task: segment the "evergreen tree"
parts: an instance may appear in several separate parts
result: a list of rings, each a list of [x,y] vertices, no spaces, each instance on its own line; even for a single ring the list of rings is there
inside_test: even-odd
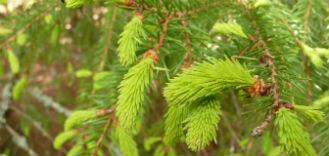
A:
[[[148,155],[259,155],[272,156],[281,155],[304,156],[329,155],[329,129],[327,116],[329,108],[329,1],[323,0],[73,0],[60,1],[46,0],[24,1],[18,6],[12,7],[12,0],[0,0],[0,87],[1,91],[0,106],[0,129],[6,130],[0,136],[10,136],[10,140],[26,154],[33,156],[62,154],[71,156],[82,155],[123,155],[127,156]],[[42,148],[33,144],[33,131],[42,135],[53,147]],[[0,153],[15,155],[15,148],[4,143],[0,140]],[[13,111],[19,119],[13,120]]]

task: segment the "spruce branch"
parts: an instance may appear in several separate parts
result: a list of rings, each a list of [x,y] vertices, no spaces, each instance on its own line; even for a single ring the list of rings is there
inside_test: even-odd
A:
[[[102,54],[100,63],[98,69],[100,71],[102,71],[104,68],[104,66],[106,62],[109,51],[109,47],[110,48],[112,44],[113,32],[114,26],[116,22],[117,14],[117,10],[119,10],[115,7],[114,6],[113,11],[110,24],[108,27],[108,35],[106,39],[104,50]]]
[[[92,109],[90,110],[78,110],[73,112],[66,120],[64,126],[65,131],[67,131],[77,127],[83,124],[87,121],[93,119],[97,117],[103,116],[108,114],[113,113],[114,110],[112,109],[102,109],[100,110]]]
[[[96,148],[94,148],[92,155],[95,156],[99,155],[98,154],[99,149],[101,149],[103,145],[103,141],[109,129],[112,122],[113,122],[113,118],[116,116],[111,116],[107,121],[100,136],[97,140],[97,144]]]
[[[116,130],[116,136],[117,136],[120,148],[120,149],[124,155],[129,156],[138,156],[138,152],[137,145],[133,138],[132,134],[128,133],[126,129],[119,126]]]
[[[143,14],[140,12],[136,12],[135,14],[129,23],[125,26],[123,31],[120,35],[120,37],[118,41],[119,46],[118,47],[118,54],[120,61],[122,64],[127,66],[132,64],[136,61],[137,57],[136,55],[136,51],[143,38],[145,38],[146,35],[143,28]]]
[[[54,148],[56,149],[60,149],[64,143],[76,136],[78,133],[78,131],[76,130],[70,130],[68,131],[64,131],[58,134],[55,139],[53,143]]]
[[[166,144],[173,145],[184,135],[184,128],[183,121],[187,118],[188,112],[188,107],[180,106],[169,106],[165,116],[165,132],[164,141]]]
[[[184,72],[173,79],[171,79],[167,86],[164,90],[164,95],[169,103],[169,105],[178,105],[185,104],[196,101],[200,98],[215,94],[225,89],[232,88],[239,88],[248,87],[254,84],[254,80],[247,69],[246,69],[237,61],[226,59],[228,60],[220,60],[212,60],[201,63],[194,65]]]
[[[66,0],[66,7],[69,8],[76,8],[80,7],[85,4],[90,3],[93,1],[91,0]]]
[[[311,144],[310,140],[309,135],[304,129],[302,125],[299,121],[297,115],[292,112],[288,109],[283,108],[276,112],[275,117],[274,125],[276,126],[278,131],[279,143],[281,147],[281,149],[289,154],[296,155],[302,155],[315,156],[317,155],[314,149]]]
[[[257,36],[258,44],[259,48],[263,49],[263,54],[261,60],[262,62],[260,63],[263,63],[267,65],[271,72],[271,76],[272,84],[271,90],[273,102],[272,105],[272,109],[275,109],[279,107],[280,103],[280,91],[279,84],[277,76],[278,76],[277,72],[277,68],[274,62],[274,57],[271,53],[268,46],[267,47],[266,41],[265,41],[260,33],[260,29],[257,22],[256,21],[252,21],[252,26],[255,28]],[[270,112],[265,119],[265,121],[259,126],[258,126],[252,130],[252,136],[260,136],[263,132],[263,131],[269,124],[273,117],[273,113],[276,111],[271,110]]]
[[[299,105],[295,105],[294,108],[295,111],[300,114],[307,119],[308,119],[314,122],[319,122],[324,120],[324,116],[325,114],[321,111],[319,106],[309,106]]]
[[[25,32],[38,21],[42,19],[48,14],[49,14],[50,11],[56,7],[54,6],[49,6],[49,7],[45,9],[45,10],[41,12],[33,18],[24,26],[13,34],[13,35],[6,39],[2,41],[0,41],[0,48],[1,48],[8,45],[9,44],[15,40],[16,40],[17,37]]]
[[[189,148],[194,151],[198,151],[204,149],[210,142],[216,138],[217,131],[221,113],[220,108],[220,104],[218,100],[211,98],[210,99],[206,99],[196,107],[192,109],[192,111],[184,122],[186,124],[184,129],[188,130],[187,131],[186,138],[186,142]]]
[[[124,77],[119,86],[119,90],[120,94],[118,98],[117,109],[116,114],[118,118],[120,124],[124,129],[129,130],[133,130],[137,121],[138,117],[143,109],[145,100],[145,94],[147,89],[153,78],[153,74],[154,62],[153,58],[145,58],[136,65],[132,67]]]

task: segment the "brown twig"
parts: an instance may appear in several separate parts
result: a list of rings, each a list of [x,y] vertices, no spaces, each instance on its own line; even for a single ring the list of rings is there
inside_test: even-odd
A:
[[[304,70],[305,74],[308,79],[306,83],[307,91],[307,98],[309,103],[312,103],[312,95],[311,86],[311,82],[309,78],[310,78],[310,68],[308,64],[308,59],[305,52],[304,54],[303,52],[303,58]],[[311,10],[312,8],[313,2],[312,0],[308,0],[308,4],[306,12],[304,16],[304,21],[303,25],[305,34],[307,34],[309,31],[309,18],[311,14]]]
[[[97,145],[95,149],[94,150],[92,155],[95,156],[99,155],[98,154],[99,149],[101,149],[103,145],[103,141],[105,137],[105,135],[107,132],[113,120],[114,115],[112,115],[107,121],[105,126],[104,127],[104,128],[101,135],[98,139],[97,141]]]
[[[174,15],[170,14],[166,16],[165,16],[163,20],[162,27],[162,31],[160,35],[158,43],[156,44],[154,48],[155,48],[156,51],[158,51],[164,44],[167,36],[169,25],[170,22],[173,17],[173,16]]]
[[[184,35],[185,37],[185,44],[187,51],[186,56],[185,54],[184,61],[182,67],[183,68],[188,68],[191,64],[193,61],[193,57],[191,44],[190,35],[188,31],[185,31]],[[188,26],[188,21],[184,19],[181,22],[184,28],[187,28]]]
[[[277,70],[276,66],[274,62],[274,58],[271,53],[266,43],[260,34],[260,30],[258,26],[257,25],[256,21],[253,21],[252,23],[256,30],[257,35],[258,33],[259,48],[260,48],[264,49],[262,58],[261,59],[261,63],[263,63],[267,65],[271,72],[272,87],[271,89],[272,99],[273,97],[272,109],[268,114],[265,119],[260,125],[253,129],[251,135],[254,136],[258,136],[262,135],[263,132],[266,127],[268,127],[269,123],[272,121],[273,117],[273,115],[277,109],[280,105],[280,98],[279,83],[277,79],[278,73],[277,75]]]

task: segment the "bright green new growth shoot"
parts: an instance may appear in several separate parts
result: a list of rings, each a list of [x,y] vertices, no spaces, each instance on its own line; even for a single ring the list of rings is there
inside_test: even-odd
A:
[[[298,119],[297,115],[292,112],[288,109],[284,108],[281,108],[276,114],[275,120],[274,123],[278,131],[279,143],[281,147],[281,150],[289,154],[290,155],[301,156],[299,155],[315,156],[317,155],[311,143],[309,136],[309,134],[305,131],[303,126]]]
[[[130,130],[134,129],[137,119],[141,112],[144,105],[145,94],[147,89],[153,78],[153,67],[154,69],[153,59],[149,58],[145,58],[140,62],[136,65],[132,67],[124,77],[119,86],[119,90],[120,94],[118,98],[118,103],[116,115],[118,116],[119,122],[121,126],[125,129]]]
[[[186,118],[188,114],[188,110],[187,107],[179,106],[176,107],[172,106],[171,108],[170,106],[166,114],[165,123],[165,142],[168,144],[173,144],[177,142],[184,134],[183,132],[184,130],[183,122]]]
[[[85,4],[88,3],[92,2],[92,0],[68,0],[64,1],[66,2],[66,7],[69,8],[76,8],[80,7]]]
[[[91,119],[95,118],[97,115],[97,110],[80,110],[72,113],[66,120],[64,125],[65,129],[65,131],[69,130],[78,126]]]
[[[133,64],[136,60],[137,59],[136,52],[138,45],[145,36],[145,33],[143,28],[143,24],[142,22],[143,16],[137,13],[136,14],[129,23],[125,26],[123,31],[120,35],[120,38],[118,42],[119,46],[118,47],[118,54],[120,61],[123,65],[129,65]]]
[[[216,99],[210,98],[211,99],[206,99],[195,108],[192,108],[192,111],[187,118],[185,122],[186,122],[185,128],[187,131],[186,138],[186,142],[189,148],[194,151],[198,151],[204,149],[211,141],[216,139],[216,133],[218,128],[218,124],[220,120],[221,111],[220,110],[220,103]]]
[[[55,149],[60,149],[65,142],[71,139],[75,136],[77,135],[77,131],[75,130],[68,130],[70,131],[66,131],[62,132],[56,136],[56,137],[54,141],[53,145]]]
[[[309,106],[299,105],[295,105],[294,110],[295,110],[300,114],[307,119],[312,120],[310,121],[318,122],[323,121],[324,117],[325,114],[320,110],[321,108],[317,106]]]
[[[181,104],[190,103],[200,98],[209,96],[217,93],[225,89],[232,88],[240,88],[250,86],[254,83],[254,80],[247,69],[244,68],[238,61],[230,60],[229,59],[225,60],[218,59],[196,64],[189,69],[185,71],[177,77],[171,80],[167,87],[165,88],[164,93],[165,96],[170,105],[177,105]]]
[[[124,129],[120,127],[119,126],[116,130],[116,136],[119,142],[120,149],[125,156],[138,156],[138,151],[136,142],[134,140],[132,135],[130,134]]]
[[[213,26],[212,31],[214,33],[229,34],[233,34],[244,38],[248,38],[246,34],[244,33],[242,28],[239,24],[235,23],[217,23]]]

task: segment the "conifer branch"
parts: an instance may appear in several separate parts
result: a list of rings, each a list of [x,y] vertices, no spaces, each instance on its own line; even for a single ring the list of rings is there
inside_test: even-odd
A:
[[[106,62],[109,50],[109,47],[111,47],[112,43],[113,32],[114,26],[116,22],[117,12],[117,8],[115,7],[114,6],[112,16],[108,30],[108,34],[105,44],[104,50],[102,54],[100,63],[98,69],[100,71],[102,71]]]
[[[143,38],[145,38],[146,35],[143,28],[143,21],[142,21],[144,17],[142,13],[143,12],[136,12],[135,14],[129,23],[125,25],[123,32],[120,34],[120,38],[118,42],[119,46],[118,47],[118,55],[122,64],[127,66],[132,64],[136,61],[137,57],[136,55],[136,51]]]
[[[194,151],[198,151],[205,148],[210,142],[216,138],[217,131],[221,113],[220,108],[220,102],[215,99],[211,98],[205,100],[196,107],[197,108],[192,109],[192,111],[184,122],[186,122],[185,128],[187,131],[186,138],[186,142],[189,148],[193,150]]]
[[[8,45],[10,43],[14,41],[19,35],[24,33],[25,32],[38,21],[42,19],[43,19],[43,17],[47,15],[54,7],[55,6],[51,6],[49,7],[36,16],[29,22],[23,27],[17,31],[11,36],[5,40],[4,41],[0,41],[0,48],[1,48]]]
[[[181,16],[179,17],[186,16],[192,16],[202,12],[210,10],[210,9],[218,7],[218,6],[223,4],[223,2],[221,1],[217,1],[210,3],[203,6],[199,8],[185,12],[175,12],[174,15],[177,16]]]
[[[177,76],[176,78],[172,79],[164,91],[164,95],[169,103],[169,105],[176,105],[191,104],[189,103],[195,101],[200,98],[209,96],[228,88],[239,88],[248,87],[254,84],[254,80],[247,69],[246,69],[237,61],[226,59],[228,60],[212,60],[202,63],[197,64]]]
[[[317,155],[314,149],[311,144],[310,140],[309,135],[304,129],[302,125],[299,121],[297,115],[293,113],[288,109],[283,108],[276,112],[276,116],[275,121],[274,123],[278,130],[279,141],[282,151],[284,151],[288,153],[289,154],[295,155],[299,155],[316,156]]]
[[[104,127],[102,132],[100,136],[97,141],[97,145],[95,149],[94,149],[92,154],[93,156],[97,156],[98,154],[98,150],[102,148],[103,144],[103,139],[104,141],[105,136],[107,133],[113,120],[114,116],[111,116],[107,121],[105,126]]]
[[[120,94],[118,98],[118,104],[116,114],[118,118],[120,124],[124,129],[129,130],[133,130],[137,121],[138,117],[140,114],[144,106],[145,99],[144,95],[147,89],[153,78],[154,59],[147,57],[142,60],[136,65],[132,67],[124,77],[120,84],[119,89]]]
[[[311,103],[312,103],[312,92],[310,76],[310,68],[308,64],[308,59],[305,50],[306,49],[302,46],[304,45],[303,41],[300,40],[293,31],[291,27],[287,21],[283,21],[284,25],[285,24],[291,35],[293,37],[296,44],[303,52],[302,57],[303,55],[303,59],[304,71],[307,77],[306,84],[306,86],[307,90],[306,90],[308,102]],[[305,27],[307,26],[304,22],[304,31],[307,32],[308,32],[308,29]],[[307,20],[309,17],[307,16],[305,14],[305,18],[307,17]],[[308,12],[310,11],[306,11]],[[308,14],[310,13],[306,13]]]

